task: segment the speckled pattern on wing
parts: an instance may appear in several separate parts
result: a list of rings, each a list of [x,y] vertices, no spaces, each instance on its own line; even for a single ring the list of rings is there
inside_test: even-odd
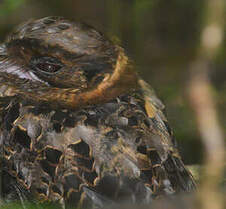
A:
[[[180,158],[173,136],[163,112],[164,106],[147,83],[140,79],[132,69],[132,65],[120,47],[114,45],[91,27],[80,24],[76,24],[61,18],[51,17],[35,21],[31,21],[19,27],[0,48],[0,138],[2,165],[2,197],[7,200],[21,199],[21,201],[37,199],[44,201],[59,202],[62,206],[96,207],[102,208],[126,201],[149,204],[154,198],[179,192],[187,192],[195,189],[195,184],[190,173],[184,166]],[[33,59],[39,60],[44,56],[60,60],[60,65],[64,66],[60,71],[51,76],[32,70],[30,64]]]

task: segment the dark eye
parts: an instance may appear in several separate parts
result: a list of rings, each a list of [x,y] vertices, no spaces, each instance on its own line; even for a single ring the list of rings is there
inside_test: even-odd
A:
[[[33,57],[30,62],[31,65],[33,70],[36,71],[46,74],[54,74],[58,72],[63,66],[63,65],[58,59],[51,57]]]

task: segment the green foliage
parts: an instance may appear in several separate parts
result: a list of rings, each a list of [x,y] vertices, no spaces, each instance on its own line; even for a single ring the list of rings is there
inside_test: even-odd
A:
[[[157,0],[156,1],[146,0],[135,0],[134,5],[134,7],[137,13],[143,13],[145,11],[150,11],[152,7]]]
[[[25,3],[26,0],[0,0],[0,17],[2,16],[6,16],[10,14],[16,9],[20,6]]]

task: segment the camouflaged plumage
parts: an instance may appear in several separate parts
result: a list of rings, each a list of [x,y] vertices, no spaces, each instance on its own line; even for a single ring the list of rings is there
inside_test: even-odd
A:
[[[127,58],[122,48],[113,44],[102,35],[91,27],[78,23],[74,23],[59,17],[49,17],[34,21],[30,21],[17,28],[0,47],[0,134],[1,156],[1,196],[7,200],[36,200],[58,202],[63,206],[82,207],[98,207],[102,208],[126,201],[150,204],[151,200],[157,197],[195,189],[195,184],[189,171],[184,167],[177,150],[173,136],[163,112],[164,106],[154,93],[150,86],[140,79],[133,70],[132,62]]]

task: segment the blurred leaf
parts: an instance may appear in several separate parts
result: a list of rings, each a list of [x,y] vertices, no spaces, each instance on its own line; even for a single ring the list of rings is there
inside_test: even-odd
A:
[[[135,9],[137,13],[141,13],[145,10],[150,10],[155,2],[157,1],[155,0],[156,1],[152,0],[135,0]]]
[[[0,17],[2,16],[6,16],[13,12],[14,10],[20,6],[25,3],[26,0],[0,0]]]

